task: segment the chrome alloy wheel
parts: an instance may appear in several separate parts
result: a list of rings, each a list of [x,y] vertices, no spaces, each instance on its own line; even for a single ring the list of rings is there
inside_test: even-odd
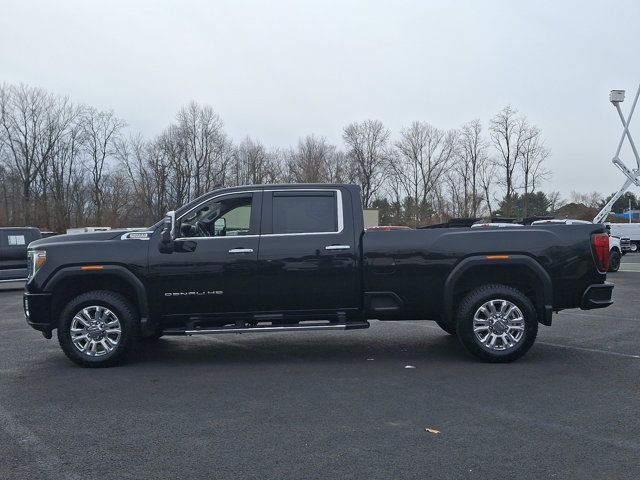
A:
[[[103,356],[113,351],[117,346],[120,340],[122,333],[120,321],[116,315],[112,311],[105,307],[101,306],[88,306],[76,313],[71,323],[70,334],[72,342],[77,349],[83,354],[92,357]]]
[[[498,299],[493,299],[480,306],[475,313],[473,321],[473,331],[478,342],[485,348],[492,351],[503,351],[511,349],[524,339],[525,329],[525,321],[522,311],[514,304],[508,300]]]

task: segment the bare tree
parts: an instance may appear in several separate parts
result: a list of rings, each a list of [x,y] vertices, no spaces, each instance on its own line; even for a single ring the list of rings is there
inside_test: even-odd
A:
[[[517,110],[513,109],[508,105],[494,116],[490,123],[490,134],[492,142],[498,153],[496,160],[496,164],[502,169],[503,173],[501,180],[504,184],[506,204],[510,205],[509,201],[515,192],[516,184],[515,174],[516,168],[529,132],[529,128],[525,119],[521,117],[517,117]],[[505,212],[508,216],[511,212]]]
[[[479,178],[489,217],[493,215],[492,202],[493,187],[496,185],[498,176],[498,166],[494,161],[488,160],[481,165],[479,173]]]
[[[71,123],[68,129],[58,143],[54,154],[51,159],[48,178],[51,190],[53,217],[53,228],[57,231],[63,231],[71,225],[71,208],[74,192],[82,189],[83,178],[82,163],[82,130],[80,108],[77,112],[74,116],[75,121]]]
[[[236,185],[243,185],[271,183],[275,180],[274,175],[274,160],[270,154],[261,143],[253,140],[247,136],[234,150],[232,163],[230,170],[230,180]]]
[[[111,111],[100,111],[93,107],[87,107],[84,112],[82,122],[84,147],[87,157],[87,167],[90,173],[92,189],[92,198],[95,209],[94,220],[98,225],[102,225],[102,217],[104,202],[104,180],[106,161],[116,155],[116,145],[122,129],[126,124]]]
[[[562,199],[560,192],[556,191],[553,191],[549,193],[548,192],[547,196],[549,203],[549,212],[554,213],[561,207],[566,204],[566,201]]]
[[[545,146],[539,129],[535,126],[529,126],[523,142],[520,157],[518,162],[522,175],[522,187],[524,191],[524,196],[523,215],[527,216],[528,193],[534,192],[541,182],[549,178],[552,173],[545,167],[544,163],[549,156],[550,152]]]
[[[330,183],[354,183],[357,176],[356,168],[345,153],[341,150],[335,150],[329,157],[326,167],[325,180]]]
[[[464,207],[460,213],[464,217],[470,216],[475,217],[480,213],[483,198],[480,175],[482,170],[488,161],[487,144],[482,137],[482,125],[480,120],[476,119],[463,125],[461,129],[459,140],[459,159],[456,166],[462,185],[462,203]]]
[[[379,120],[366,120],[362,122],[351,123],[343,129],[343,139],[347,147],[347,156],[354,162],[355,170],[355,180],[360,184],[365,208],[369,208],[371,203],[384,181],[383,173],[385,169],[385,155],[390,133]]]
[[[402,186],[406,195],[412,200],[412,204],[415,211],[412,216],[415,227],[424,220],[427,214],[424,210],[430,200],[435,200],[436,186],[453,160],[456,151],[457,131],[444,132],[425,122],[414,122],[409,127],[402,130],[396,145],[399,154],[398,161],[390,162],[389,167]]]
[[[191,184],[192,166],[189,160],[187,150],[181,136],[180,129],[175,125],[170,125],[155,141],[157,150],[156,154],[167,161],[169,173],[168,178],[168,195],[167,197],[168,205],[177,207],[187,202],[192,198],[191,193]]]
[[[41,89],[22,84],[17,86],[1,85],[0,90],[0,123],[3,133],[0,137],[6,154],[5,161],[14,167],[22,185],[22,211],[25,224],[31,224],[31,200],[33,183],[47,161],[51,159],[57,142],[73,120],[70,115],[73,110],[68,108],[69,100],[55,96]]]
[[[299,140],[297,148],[290,151],[288,157],[288,162],[289,176],[294,182],[303,183],[323,183],[329,181],[331,160],[336,154],[336,147],[328,143],[324,137],[317,138],[313,135],[309,135]]]
[[[125,172],[138,208],[134,210],[132,215],[134,223],[147,224],[160,217],[169,209],[169,160],[160,147],[158,141],[147,142],[139,135],[121,140],[116,144],[117,155],[121,168]]]
[[[198,197],[220,183],[226,172],[227,163],[230,158],[228,147],[228,141],[223,130],[223,122],[210,106],[202,106],[195,102],[191,102],[179,111],[177,117],[177,127],[180,140],[183,144],[183,160],[186,164],[190,174],[187,197],[192,198]]]
[[[599,192],[594,191],[585,193],[580,193],[576,191],[571,191],[570,198],[572,203],[579,203],[583,204],[588,207],[593,208],[600,208],[604,200],[603,195]]]
[[[125,124],[111,112],[73,105],[69,100],[29,86],[1,85],[0,90],[0,225],[26,223],[59,230],[89,223],[129,226],[148,224],[165,213],[220,185],[271,183],[284,181],[307,182],[356,183],[361,186],[365,207],[377,206],[387,222],[417,225],[458,216],[479,216],[487,210],[492,215],[494,204],[511,205],[506,199],[522,189],[526,200],[549,175],[545,162],[549,155],[539,130],[507,106],[492,119],[489,132],[496,156],[492,158],[478,119],[467,123],[458,131],[446,132],[424,122],[415,122],[403,130],[393,143],[389,131],[379,120],[368,120],[347,125],[343,130],[344,152],[322,137],[307,134],[292,148],[268,149],[257,140],[247,137],[236,146],[224,132],[222,120],[211,107],[192,102],[179,110],[174,121],[157,137],[125,136]],[[579,195],[579,201],[596,207],[601,200],[599,194]],[[552,209],[561,203],[555,197],[551,197]]]

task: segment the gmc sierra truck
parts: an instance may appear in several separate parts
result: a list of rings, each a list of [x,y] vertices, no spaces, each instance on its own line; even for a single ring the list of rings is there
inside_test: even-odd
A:
[[[354,185],[302,184],[247,186],[215,190],[176,210],[148,229],[137,231],[112,231],[58,236],[32,242],[28,247],[29,276],[24,297],[26,321],[50,339],[55,328],[63,352],[75,363],[88,367],[114,366],[140,341],[156,339],[163,335],[184,335],[321,330],[367,329],[369,320],[434,320],[448,334],[455,335],[470,353],[487,362],[510,362],[522,356],[534,344],[539,324],[551,325],[553,312],[570,308],[594,309],[610,306],[613,285],[605,282],[609,255],[608,236],[603,225],[545,225],[514,228],[441,228],[410,230],[364,230],[360,190]]]

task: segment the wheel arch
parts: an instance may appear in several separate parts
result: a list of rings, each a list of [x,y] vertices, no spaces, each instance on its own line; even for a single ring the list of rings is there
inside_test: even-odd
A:
[[[44,287],[44,291],[52,294],[52,303],[51,310],[52,318],[56,319],[64,307],[70,300],[78,295],[94,290],[107,290],[121,294],[131,302],[136,309],[139,316],[140,328],[145,331],[150,328],[148,300],[145,287],[141,280],[128,269],[119,265],[100,265],[101,269],[91,270],[82,270],[80,266],[72,267],[64,267],[56,272]]]
[[[520,288],[532,301],[538,313],[539,322],[545,325],[551,325],[553,306],[553,291],[551,278],[546,270],[534,259],[525,255],[480,255],[463,258],[452,270],[445,281],[444,287],[443,304],[445,319],[452,320],[456,309],[462,297],[469,291],[483,284],[497,283]]]

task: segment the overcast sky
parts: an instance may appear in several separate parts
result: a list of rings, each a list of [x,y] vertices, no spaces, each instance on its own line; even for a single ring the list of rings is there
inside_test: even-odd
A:
[[[446,130],[478,117],[486,124],[494,113],[509,103],[541,128],[552,153],[549,165],[555,175],[544,190],[615,192],[624,177],[609,163],[623,128],[607,97],[610,88],[627,89],[626,112],[640,80],[640,1],[595,2],[591,1],[360,1],[215,1],[189,2],[1,0],[0,13],[0,81],[29,83],[104,109],[112,109],[129,123],[131,131],[152,135],[160,132],[173,118],[178,108],[192,99],[212,106],[223,117],[227,133],[237,141],[247,134],[270,146],[288,147],[310,132],[341,145],[341,127],[353,121],[377,117],[394,132],[417,119]],[[631,129],[640,146],[640,105]],[[627,147],[622,158],[630,165],[635,163]]]

